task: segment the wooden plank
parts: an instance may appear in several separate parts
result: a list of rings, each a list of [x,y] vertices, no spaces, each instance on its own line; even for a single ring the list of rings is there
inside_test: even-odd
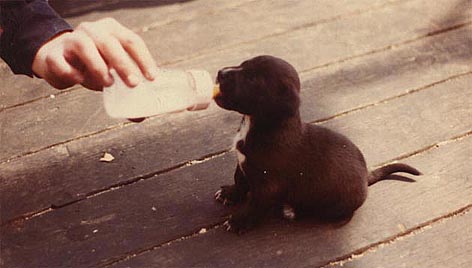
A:
[[[375,106],[366,113],[362,112],[352,114],[345,118],[328,121],[324,125],[343,133],[347,133],[351,140],[358,145],[361,151],[370,152],[366,157],[367,165],[376,165],[406,154],[426,147],[431,144],[441,141],[472,130],[472,122],[468,123],[466,118],[472,118],[472,103],[468,100],[456,100],[463,98],[468,98],[472,79],[472,74],[462,78],[451,80],[425,91],[395,99],[385,105]],[[362,120],[353,124],[352,120]],[[400,139],[405,136],[405,140]]]
[[[360,107],[422,88],[428,85],[471,70],[472,52],[468,47],[472,46],[472,39],[467,37],[472,30],[471,26],[462,29],[456,30],[444,35],[417,41],[411,45],[393,49],[380,54],[375,54],[317,70],[300,74],[303,80],[302,105],[302,117],[308,120],[318,120],[356,108]]]
[[[92,192],[139,178],[180,164],[225,150],[230,146],[232,133],[236,130],[239,120],[238,115],[221,111],[213,106],[205,112],[179,114],[147,120],[138,125],[134,124],[51,148],[31,155],[0,164],[0,187],[3,221],[47,208],[52,205],[59,206],[81,198]],[[449,33],[443,37],[435,37],[426,42],[421,42],[399,49],[315,71],[306,77],[303,87],[302,115],[305,120],[312,121],[341,113],[352,108],[379,102],[383,99],[398,95],[471,69],[467,61],[472,54],[469,49],[461,49],[467,28]],[[117,156],[115,162],[105,164],[97,160],[107,151]],[[98,115],[94,122],[98,121],[106,115]]]
[[[233,172],[235,160],[224,155],[216,160],[210,160],[201,165],[196,165],[160,175],[154,178],[120,188],[31,219],[10,224],[5,227],[5,243],[16,249],[5,255],[20,254],[25,260],[31,261],[39,255],[48,256],[47,260],[39,258],[39,264],[47,266],[45,262],[70,260],[71,264],[77,260],[72,256],[83,257],[83,261],[97,261],[121,254],[176,238],[217,222],[221,219],[220,208],[214,206],[211,196],[215,188],[231,178]],[[472,123],[469,119],[472,115],[472,109],[470,105],[472,74],[436,86],[428,90],[418,92],[329,121],[326,125],[341,131],[353,139],[363,150],[370,165],[375,165],[397,156],[416,151],[433,144],[472,130]],[[414,162],[414,165],[427,174],[437,174],[420,185],[429,188],[431,183],[447,196],[423,196],[426,189],[437,195],[438,191],[425,188],[418,189],[410,184],[399,186],[397,194],[402,196],[402,200],[412,206],[411,199],[423,197],[432,199],[445,198],[434,203],[444,202],[443,207],[451,208],[461,202],[469,202],[472,195],[464,195],[457,189],[462,189],[468,194],[472,187],[464,189],[463,185],[469,183],[466,177],[456,177],[454,172],[468,172],[470,168],[466,160],[469,156],[468,144],[461,144],[460,148],[424,162]],[[2,203],[6,213],[17,205],[9,201],[13,193],[22,196],[21,189],[12,189],[7,186],[2,188]],[[138,217],[155,204],[159,206],[168,203],[169,207],[158,217],[149,219],[150,223],[146,222],[148,216]],[[85,228],[81,222],[106,217],[113,214],[119,215],[111,222],[102,223]],[[108,236],[95,239],[89,235],[89,228],[105,229]],[[49,254],[40,253],[44,242],[58,247],[49,249]],[[106,247],[101,255],[94,252],[83,252],[98,247]],[[115,243],[111,236],[119,232],[123,240]],[[433,171],[452,173],[447,179]],[[436,212],[427,211],[429,216],[445,212],[439,208]],[[42,190],[41,185],[30,184],[29,188]],[[438,157],[453,156],[446,161],[440,162]],[[391,212],[397,212],[397,216],[402,215],[402,211],[392,207]],[[84,242],[68,244],[75,239],[86,239]],[[127,162],[116,162],[114,169]],[[411,227],[411,222],[406,220],[401,223]],[[446,181],[452,185],[453,189],[443,185]],[[24,249],[23,244],[31,242],[30,247]],[[75,238],[76,227],[81,237]],[[372,132],[372,126],[382,126]],[[81,166],[77,163],[74,170],[78,171]],[[396,204],[392,199],[384,204]],[[136,236],[136,232],[142,233],[144,237]],[[100,181],[101,177],[97,175],[94,180]],[[71,255],[65,254],[64,250],[69,250]],[[410,192],[413,188],[420,192]],[[458,192],[450,196],[453,190]],[[30,241],[31,237],[35,237],[35,241]],[[154,228],[162,228],[161,232]],[[195,185],[201,183],[201,188]],[[115,176],[121,175],[115,172]],[[208,215],[220,215],[212,217]]]
[[[288,4],[284,2],[271,0],[267,1],[242,0],[238,1],[204,1],[192,1],[180,4],[160,6],[162,1],[147,2],[139,8],[133,7],[136,3],[124,3],[116,0],[110,5],[130,5],[126,10],[118,9],[106,11],[94,12],[69,20],[74,26],[83,21],[92,21],[109,16],[115,18],[125,25],[132,28],[140,34],[158,58],[165,54],[166,59],[174,61],[188,56],[192,53],[201,54],[201,50],[209,51],[216,46],[226,46],[268,36],[307,24],[314,23],[321,23],[348,14],[392,2],[387,0],[363,1],[354,1],[342,0],[328,5],[319,3],[321,1],[306,0]],[[58,92],[46,84],[21,76],[13,76],[8,67],[4,66],[0,70],[0,79],[2,83],[2,87],[9,90],[2,90],[3,96],[0,100],[0,109],[23,103]],[[252,31],[248,35],[246,30],[233,25],[252,24],[259,31]],[[104,4],[90,3],[82,3],[85,8]],[[211,31],[208,25],[218,25],[219,31]],[[28,83],[33,83],[36,89],[32,91]],[[63,4],[69,6],[78,4],[65,2]],[[287,19],[286,14],[298,14]],[[188,51],[190,42],[195,42]],[[183,42],[181,38],[190,38]],[[75,9],[80,8],[80,4]]]
[[[426,174],[413,183],[386,181],[371,187],[368,199],[349,224],[341,227],[320,224],[309,221],[302,221],[289,224],[276,220],[241,237],[228,233],[222,228],[213,229],[202,235],[196,235],[180,240],[182,236],[197,232],[201,229],[222,221],[228,210],[213,201],[213,192],[221,183],[229,183],[236,159],[234,155],[218,157],[206,162],[157,176],[151,180],[142,181],[33,218],[13,225],[2,226],[2,257],[6,266],[96,266],[143,251],[158,246],[158,248],[122,263],[117,266],[142,267],[220,267],[226,265],[248,267],[261,267],[277,265],[278,267],[320,265],[358,249],[396,235],[404,228],[409,229],[472,203],[472,186],[468,176],[472,171],[472,167],[469,163],[472,140],[470,136],[438,146],[404,161],[422,170]],[[399,145],[409,136],[405,135],[399,138]],[[362,120],[366,118],[358,116],[354,119]],[[356,132],[354,126],[349,132]]]
[[[435,5],[427,5],[426,0],[415,0],[396,5],[388,6],[384,8],[370,12],[362,13],[356,16],[348,17],[322,24],[299,28],[281,36],[276,35],[228,49],[224,49],[211,52],[210,57],[206,54],[176,64],[175,66],[182,68],[204,68],[208,66],[222,66],[238,63],[245,59],[255,55],[264,54],[269,54],[281,57],[293,62],[297,70],[301,71],[343,60],[356,55],[362,55],[373,51],[386,49],[435,33],[441,32],[447,28],[466,23],[470,23],[470,18],[463,8],[467,8],[467,4],[460,0],[454,2],[442,0]],[[449,5],[457,8],[451,10],[442,8]],[[187,51],[191,49],[192,42],[185,43],[189,47]],[[162,54],[160,59],[165,60],[167,54]],[[470,43],[470,35],[465,38]],[[167,51],[167,49],[158,51]]]
[[[372,19],[379,23],[374,32],[370,27],[370,12],[357,16],[347,17],[338,21],[332,21],[324,26],[316,26],[317,22],[329,21],[334,18],[341,18],[345,15],[367,9],[368,5],[371,1],[337,1],[328,5],[313,3],[309,0],[292,3],[287,7],[285,2],[256,2],[231,11],[234,16],[228,16],[223,12],[217,12],[190,20],[179,21],[147,32],[143,37],[160,63],[191,58],[204,53],[200,58],[169,65],[170,67],[189,68],[208,68],[213,72],[221,66],[236,63],[252,55],[266,53],[287,57],[298,54],[307,59],[305,64],[297,63],[297,67],[315,64],[322,64],[333,55],[330,50],[337,51],[336,57],[348,57],[352,51],[361,52],[378,46],[378,38],[384,47],[401,41],[409,34],[416,36],[450,27],[468,21],[467,16],[456,10],[466,10],[461,5],[453,10],[444,10],[443,6],[453,6],[461,0],[448,1],[443,4],[429,5],[420,1],[413,6],[408,6],[406,12],[398,3],[393,9],[384,9],[379,16]],[[299,30],[289,36],[284,35],[279,39],[275,37],[267,39],[262,45],[259,39],[294,28],[314,24],[314,26]],[[242,47],[234,54],[221,56],[221,52],[215,54],[218,50],[249,41],[250,44]],[[14,100],[31,100],[20,94],[19,90],[11,89],[13,97],[5,100],[10,102],[0,105],[5,107],[17,104]],[[391,12],[410,13],[399,19],[400,23],[390,21],[390,17],[398,17]],[[47,88],[34,91],[41,95],[34,95],[36,99],[44,94],[49,95],[51,90]],[[419,19],[405,26],[408,16],[416,18],[418,14],[425,14]],[[130,21],[135,20],[137,15],[133,12],[120,12],[123,16],[131,15]],[[259,31],[252,31],[242,27],[231,27],[234,25],[250,25]],[[391,39],[379,38],[384,33],[384,29],[388,29]],[[310,39],[300,40],[300,35],[304,35],[306,31],[310,31]],[[207,25],[218,25],[221,30],[209,31]],[[5,78],[0,74],[2,81],[16,79],[8,73]],[[374,2],[372,6],[382,6],[385,2]],[[278,11],[275,7],[282,5],[284,9]],[[441,22],[440,18],[448,18]],[[363,40],[371,40],[367,44]],[[303,48],[300,44],[307,44]],[[166,38],[155,38],[162,36]],[[300,16],[307,13],[307,16]],[[258,12],[253,10],[263,10]],[[284,40],[281,45],[280,40]]]
[[[210,15],[200,17],[198,21],[188,20],[177,23],[170,24],[142,34],[148,45],[156,50],[153,55],[157,58],[158,62],[165,63],[185,60],[203,54],[205,59],[213,58],[216,52],[222,49],[228,49],[248,43],[253,44],[258,44],[260,40],[277,38],[277,44],[281,40],[278,36],[283,36],[282,40],[288,43],[283,46],[288,48],[293,44],[292,32],[296,32],[302,28],[308,28],[311,35],[316,32],[317,25],[329,27],[337,21],[351,20],[355,17],[362,20],[362,16],[370,11],[390,7],[393,3],[400,6],[404,1],[389,2],[384,0],[368,1],[336,1],[328,4],[324,1],[295,1],[289,2],[273,0],[269,1],[258,1],[223,12],[217,12]],[[170,37],[173,42],[164,42],[159,38],[155,37]]]
[[[347,262],[342,265],[336,265],[336,267],[344,267],[348,268],[361,267],[381,267],[385,268],[392,267],[398,268],[405,267],[422,267],[439,268],[448,267],[467,268],[472,266],[472,257],[469,255],[472,250],[472,214],[469,210],[468,214],[458,216],[436,225],[430,226],[420,233],[410,237],[405,238],[380,248],[374,252],[370,252],[359,258],[355,258],[352,262]]]
[[[182,3],[160,6],[166,1],[139,1],[139,3],[134,3],[123,1],[108,1],[108,3],[99,3],[82,1],[78,2],[62,1],[56,1],[51,4],[63,10],[59,13],[68,16],[68,14],[78,14],[87,11],[92,12],[76,17],[66,19],[75,28],[80,22],[87,21],[94,21],[106,17],[111,17],[115,18],[128,27],[130,27],[138,32],[142,32],[142,28],[147,27],[155,27],[164,25],[184,19],[196,19],[198,16],[231,8],[255,0],[225,1],[212,1],[210,6],[207,0],[202,1],[193,1],[183,4]],[[13,75],[7,65],[0,61],[0,79],[2,82],[0,93],[0,111],[5,108],[21,104],[54,94],[61,94],[62,92],[51,87],[45,82],[39,79],[31,79],[26,76]],[[132,6],[141,6],[122,9],[125,5]],[[100,9],[100,5],[103,10],[99,11],[93,8]]]
[[[110,118],[104,111],[103,103],[101,92],[88,91],[66,92],[67,97],[46,98],[26,106],[21,106],[6,110],[0,113],[0,123],[2,127],[1,131],[0,158],[1,162],[12,156],[24,154],[45,147],[82,136],[84,134],[97,131],[118,124],[124,121]],[[78,120],[75,119],[83,110],[83,116]]]
[[[236,130],[240,116],[234,113],[183,113],[164,118],[155,118],[147,121],[145,125],[141,124],[132,124],[120,129],[99,134],[89,139],[74,141],[65,145],[56,146],[37,154],[32,155],[6,163],[0,165],[0,196],[2,223],[19,216],[54,206],[60,206],[86,197],[89,193],[145,177],[182,164],[229,148],[231,144],[231,137]],[[106,163],[98,161],[106,151],[110,153],[115,157],[114,162]],[[225,122],[226,127],[222,128],[215,124],[208,125],[212,122]]]
[[[271,53],[284,57],[302,70],[323,64],[330,61],[348,57],[358,53],[366,52],[423,35],[428,31],[423,29],[437,30],[437,27],[430,24],[431,16],[442,10],[436,5],[425,5],[424,0],[417,0],[405,6],[398,6],[387,8],[371,14],[347,18],[329,23],[321,27],[313,27],[305,28],[285,36],[279,36],[262,40],[218,55],[207,55],[207,60],[198,59],[199,66],[186,65],[185,67],[198,67],[210,70],[213,74],[218,69],[227,64],[235,64],[251,55],[262,53]],[[49,134],[40,139],[23,139],[15,141],[22,137],[17,134],[22,129],[7,128],[3,134],[3,144],[13,144],[13,148],[0,148],[0,161],[31,151],[35,151],[48,146],[105,129],[115,124],[99,111],[103,105],[95,104],[93,109],[89,106],[98,102],[96,93],[88,91],[75,91],[57,96],[58,109],[50,109],[46,99],[19,108],[2,112],[2,118],[16,118],[25,125],[36,126],[25,130],[24,136],[28,137],[43,132]],[[67,126],[62,129],[60,134],[56,131],[49,131],[57,126],[57,122],[74,122],[74,126],[85,126],[77,130],[72,126]],[[396,13],[401,13],[398,17],[399,21],[396,27],[392,27],[392,21],[385,18],[397,17]],[[372,21],[377,21],[379,26],[376,31],[369,28]],[[90,119],[97,116],[105,121],[98,120],[90,125]],[[386,38],[382,35],[388,27],[392,31]],[[325,35],[322,42],[315,41],[320,38],[320,29]],[[423,17],[417,17],[418,9],[427,14]],[[416,19],[407,23],[408,16]],[[465,40],[471,41],[468,35]],[[371,40],[366,44],[364,40]],[[37,114],[31,118],[30,114]],[[430,10],[431,6],[437,7]]]
[[[85,267],[96,266],[97,262],[126,252],[133,249],[139,248],[143,245],[152,245],[143,239],[139,233],[149,235],[150,239],[162,242],[175,239],[177,234],[198,231],[199,226],[211,225],[220,222],[225,213],[225,209],[215,204],[213,198],[213,191],[208,183],[208,172],[211,171],[211,180],[222,181],[229,175],[229,168],[237,160],[233,157],[223,156],[213,161],[209,161],[202,165],[198,165],[189,172],[189,168],[179,170],[156,177],[151,184],[146,181],[125,187],[120,191],[113,191],[38,217],[12,225],[2,226],[2,257],[6,266],[15,266],[20,267],[27,263],[31,266],[48,267]],[[48,245],[40,249],[36,247],[44,242]],[[98,216],[95,210],[106,212]],[[20,251],[23,256],[23,261],[18,258]],[[116,211],[118,207],[122,207],[123,211]],[[37,242],[30,241],[34,236]],[[40,229],[34,230],[33,224]],[[52,238],[47,242],[46,236]],[[142,222],[135,226],[136,221]],[[200,215],[194,215],[198,210]],[[33,236],[27,237],[27,233]]]
[[[117,19],[126,26],[137,31],[142,30],[143,27],[148,27],[154,25],[163,25],[177,21],[188,19],[193,19],[196,17],[220,11],[229,9],[261,0],[238,0],[229,2],[222,0],[216,0],[212,1],[204,0],[183,0],[137,1],[116,0],[107,2],[103,1],[98,2],[78,3],[63,1],[54,1],[50,5],[72,25],[75,26],[84,21],[94,21],[106,17],[111,17]]]
[[[405,230],[413,229],[426,222],[472,204],[472,184],[467,177],[472,170],[468,162],[470,158],[468,149],[472,144],[470,135],[467,139],[445,145],[421,155],[416,156],[406,161],[424,171],[425,175],[412,184],[386,181],[371,187],[367,201],[358,211],[349,224],[339,227],[306,221],[292,223],[282,222],[274,222],[239,237],[233,234],[228,233],[222,228],[213,229],[201,235],[195,235],[187,239],[175,241],[144,253],[137,257],[127,255],[131,258],[113,267],[284,267],[319,267],[359,249],[396,236]],[[374,266],[356,266],[360,267],[376,267]]]
[[[58,91],[48,86],[47,83],[42,80],[38,79],[32,79],[29,77],[21,75],[13,75],[11,71],[7,65],[0,61],[0,81],[2,81],[0,88],[0,113],[5,108],[20,104],[43,97],[51,96],[49,95],[53,94],[57,94]]]

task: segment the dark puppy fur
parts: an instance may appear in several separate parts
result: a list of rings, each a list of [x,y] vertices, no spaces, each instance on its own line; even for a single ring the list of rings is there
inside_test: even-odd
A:
[[[245,114],[235,141],[235,146],[238,153],[238,163],[234,177],[235,185],[224,186],[215,195],[216,199],[227,204],[242,204],[240,208],[233,214],[227,223],[228,229],[240,233],[254,226],[273,207],[283,207],[287,217],[291,218],[295,215],[313,215],[325,220],[348,221],[356,209],[362,205],[367,196],[367,187],[395,172],[405,172],[419,176],[419,171],[404,164],[394,164],[386,166],[369,173],[362,153],[348,138],[324,127],[303,123],[300,118],[299,110],[300,100],[300,82],[296,70],[287,62],[271,56],[260,56],[244,62],[239,66],[225,68],[219,71],[217,81],[220,85],[220,93],[215,98],[216,103],[223,108]]]

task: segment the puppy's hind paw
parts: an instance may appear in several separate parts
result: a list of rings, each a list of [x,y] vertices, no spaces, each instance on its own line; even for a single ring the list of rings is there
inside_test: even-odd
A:
[[[286,204],[283,207],[282,213],[284,218],[291,221],[295,220],[296,216],[295,210],[290,206]]]
[[[247,232],[248,229],[239,227],[238,225],[233,222],[231,218],[230,219],[226,221],[223,225],[226,231],[238,234],[239,235],[241,235]]]
[[[232,231],[232,227],[230,223],[229,224],[229,220],[226,220],[228,221],[224,222],[223,226],[225,229],[225,230],[229,232]]]

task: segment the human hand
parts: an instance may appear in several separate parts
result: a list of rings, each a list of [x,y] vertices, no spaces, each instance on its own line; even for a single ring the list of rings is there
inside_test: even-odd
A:
[[[113,78],[108,71],[113,68],[128,86],[133,87],[139,83],[143,74],[149,81],[155,79],[157,68],[155,62],[144,42],[138,35],[111,18],[106,18],[93,22],[83,22],[72,32],[67,32],[60,34],[43,45],[38,51],[33,61],[33,70],[35,74],[41,77],[54,87],[60,89],[67,88],[76,84],[81,84],[85,87],[94,90],[99,90],[113,84]]]

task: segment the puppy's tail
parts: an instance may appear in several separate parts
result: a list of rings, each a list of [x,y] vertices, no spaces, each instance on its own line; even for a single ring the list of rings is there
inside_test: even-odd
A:
[[[391,164],[381,167],[370,172],[368,179],[368,184],[369,186],[381,180],[389,179],[407,181],[412,182],[416,181],[415,180],[404,177],[398,176],[388,176],[394,173],[399,172],[403,172],[411,174],[417,176],[421,175],[422,173],[416,169],[408,165],[400,163],[394,163],[396,164]]]

